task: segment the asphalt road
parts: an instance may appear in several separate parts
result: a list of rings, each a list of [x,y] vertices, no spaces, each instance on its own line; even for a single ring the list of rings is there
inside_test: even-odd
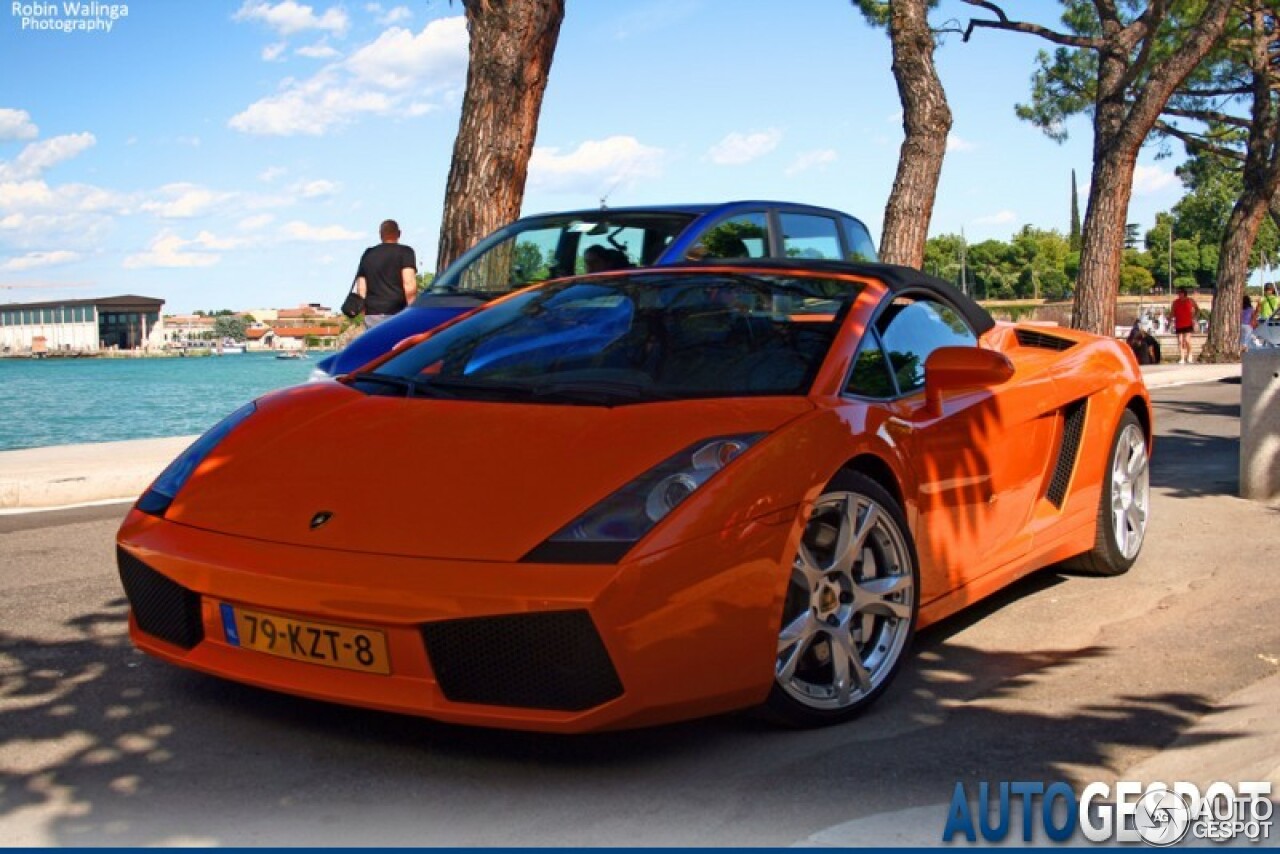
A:
[[[1108,780],[1172,742],[1219,699],[1276,672],[1280,654],[1280,572],[1258,552],[1280,541],[1278,509],[1236,499],[1239,384],[1213,383],[1160,390],[1153,481],[1157,491],[1148,544],[1138,565],[1122,579],[1092,579],[1043,572],[919,636],[910,667],[877,706],[853,724],[819,731],[780,731],[745,714],[644,731],[572,738],[469,729],[321,704],[231,684],[163,665],[132,651],[124,632],[125,606],[114,569],[113,537],[123,506],[0,517],[0,844],[470,844],[493,845],[790,844],[841,822],[946,803],[957,780]],[[945,810],[922,811],[941,834]]]

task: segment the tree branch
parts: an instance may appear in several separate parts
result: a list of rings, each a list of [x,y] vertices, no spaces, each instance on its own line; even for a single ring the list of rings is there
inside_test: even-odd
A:
[[[1102,40],[1065,34],[1033,23],[1018,21],[1011,21],[1001,8],[988,0],[962,0],[966,4],[987,10],[996,16],[997,20],[971,18],[964,34],[964,41],[968,42],[975,28],[988,28],[1033,34],[1054,43],[1072,47],[1088,49],[1101,49]]]
[[[1167,106],[1163,112],[1169,115],[1192,119],[1209,123],[1217,123],[1240,128],[1249,128],[1253,123],[1249,120],[1214,110],[1201,110],[1185,109]]]
[[[1216,145],[1204,137],[1178,128],[1162,120],[1157,120],[1154,127],[1157,131],[1182,141],[1193,154],[1200,153],[1207,153],[1237,161],[1243,164],[1246,158],[1243,153]]]

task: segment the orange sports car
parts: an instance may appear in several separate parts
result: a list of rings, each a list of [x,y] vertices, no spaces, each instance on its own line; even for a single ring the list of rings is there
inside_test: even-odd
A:
[[[131,605],[130,632],[139,648],[173,663],[246,683],[316,698],[470,724],[569,732],[646,725],[762,705],[784,722],[810,726],[847,720],[881,695],[906,660],[913,633],[1041,567],[1068,560],[1097,575],[1124,573],[1138,557],[1147,525],[1151,408],[1132,354],[1115,341],[1061,328],[1000,324],[948,284],[908,268],[826,262],[720,262],[563,279],[524,289],[400,346],[352,375],[269,394],[224,419],[172,463],[140,499],[118,532],[119,571]]]

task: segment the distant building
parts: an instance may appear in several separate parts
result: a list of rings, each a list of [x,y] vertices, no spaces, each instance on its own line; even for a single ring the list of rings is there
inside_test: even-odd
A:
[[[159,324],[163,300],[133,295],[103,298],[26,303],[0,304],[0,353],[14,355],[35,352],[95,352],[105,349],[131,350],[144,348]]]

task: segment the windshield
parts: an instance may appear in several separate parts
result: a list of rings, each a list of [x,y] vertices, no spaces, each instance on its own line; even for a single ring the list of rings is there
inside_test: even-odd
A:
[[[441,331],[377,367],[375,372],[355,375],[352,385],[370,394],[543,403],[562,402],[609,405],[647,401],[710,397],[807,394],[851,303],[862,287],[856,282],[796,275],[674,271],[645,271],[589,280],[566,280],[518,294]]]
[[[553,278],[652,265],[676,236],[686,228],[696,215],[685,213],[625,212],[602,210],[597,213],[534,218],[519,221],[487,238],[449,267],[432,286],[433,292],[442,290],[488,293],[503,293]]]

